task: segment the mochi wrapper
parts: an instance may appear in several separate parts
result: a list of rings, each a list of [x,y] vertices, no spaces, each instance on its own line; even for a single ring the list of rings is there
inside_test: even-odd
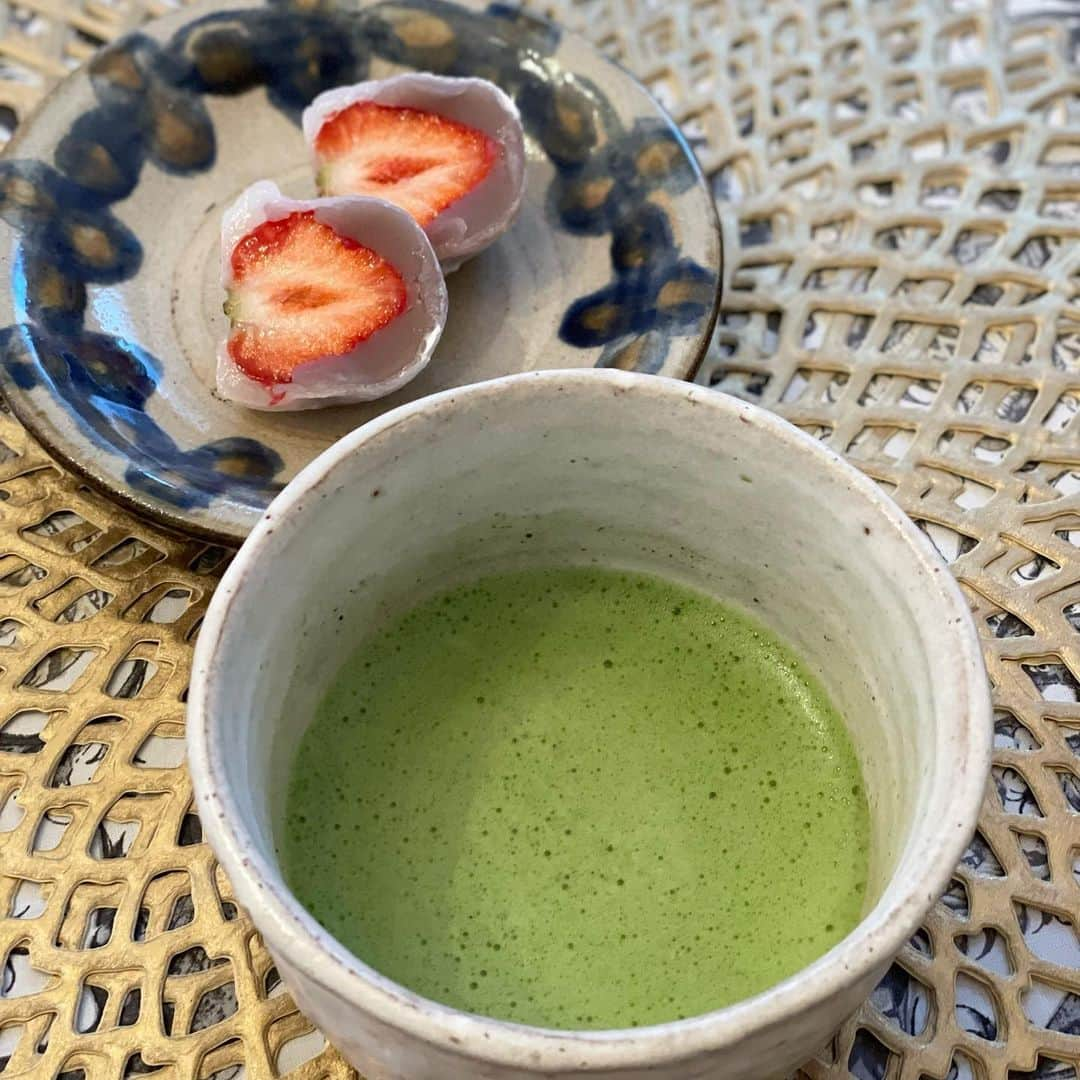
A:
[[[320,162],[315,150],[315,140],[324,122],[362,100],[432,112],[485,133],[499,144],[500,152],[487,176],[476,187],[446,208],[425,229],[445,272],[451,272],[488,246],[511,225],[520,207],[525,187],[525,151],[521,120],[515,103],[499,88],[485,79],[436,76],[428,73],[409,73],[338,88],[322,93],[303,111],[302,128],[317,170]]]
[[[262,180],[247,188],[223,215],[221,234],[221,283],[227,291],[232,285],[231,255],[238,242],[266,221],[281,219],[298,212],[314,211],[315,219],[338,233],[376,252],[396,268],[407,286],[406,310],[347,354],[315,360],[296,367],[291,382],[269,384],[249,377],[231,358],[225,339],[217,350],[216,389],[221,398],[255,410],[292,411],[368,401],[386,396],[412,380],[427,365],[444,328],[448,306],[447,293],[440,266],[428,238],[408,213],[381,199],[354,196],[296,200],[285,197],[274,183]]]

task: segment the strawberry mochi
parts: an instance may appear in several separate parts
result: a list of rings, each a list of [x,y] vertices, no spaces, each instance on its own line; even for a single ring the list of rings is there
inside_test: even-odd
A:
[[[409,73],[332,90],[319,95],[303,113],[303,130],[315,164],[320,193],[331,196],[354,194],[378,196],[407,209],[426,231],[445,271],[451,271],[492,243],[511,224],[520,206],[524,190],[525,154],[521,123],[515,103],[500,89],[484,79],[444,77],[425,73]]]
[[[219,396],[250,408],[285,411],[367,401],[387,395],[411,380],[426,366],[442,332],[447,315],[447,295],[439,263],[424,232],[407,212],[379,198],[353,197],[295,200],[284,197],[274,183],[264,180],[249,187],[224,214],[222,222],[221,273],[231,330],[218,351],[216,383]]]

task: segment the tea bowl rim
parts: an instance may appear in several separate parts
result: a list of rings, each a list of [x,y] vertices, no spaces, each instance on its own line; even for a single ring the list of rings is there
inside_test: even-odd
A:
[[[348,434],[308,464],[273,501],[224,574],[208,608],[195,649],[188,703],[188,753],[196,805],[205,833],[236,893],[273,953],[342,1002],[419,1041],[493,1065],[554,1073],[658,1067],[737,1045],[749,1036],[782,1026],[812,1006],[839,995],[887,964],[910,938],[953,875],[977,823],[991,760],[992,704],[977,631],[960,587],[927,537],[875,483],[818,440],[762,408],[710,389],[666,377],[602,369],[571,369],[518,373],[446,391],[402,405]],[[637,1028],[579,1031],[536,1027],[465,1012],[422,996],[376,972],[321,927],[280,880],[276,861],[263,856],[231,791],[214,701],[219,681],[228,679],[221,647],[232,606],[275,533],[314,527],[313,515],[303,513],[308,497],[353,456],[403,423],[437,417],[441,411],[493,400],[520,387],[525,394],[598,389],[606,384],[614,394],[633,393],[673,401],[680,396],[695,407],[713,410],[718,423],[753,425],[788,448],[790,467],[804,471],[808,485],[830,473],[864,501],[877,521],[905,543],[930,583],[941,617],[919,625],[925,651],[944,660],[955,676],[933,711],[948,716],[951,769],[939,771],[933,795],[944,811],[935,830],[927,815],[913,827],[908,846],[919,840],[923,858],[916,871],[899,880],[906,854],[892,872],[880,898],[844,939],[810,964],[751,997],[698,1016]]]

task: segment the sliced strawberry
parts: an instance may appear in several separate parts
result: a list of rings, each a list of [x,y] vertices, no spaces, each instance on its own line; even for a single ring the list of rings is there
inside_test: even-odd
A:
[[[320,128],[313,145],[320,164],[318,182],[323,195],[357,194],[381,197],[407,210],[422,227],[484,180],[499,155],[499,143],[481,131],[436,114],[411,107],[388,106],[362,100],[331,116]]]
[[[401,273],[377,253],[316,220],[312,210],[263,223],[237,243],[230,258],[233,278],[224,310],[233,324],[228,343],[229,356],[248,376],[266,383],[291,383],[295,368],[316,359],[344,355],[405,311],[407,292]]]

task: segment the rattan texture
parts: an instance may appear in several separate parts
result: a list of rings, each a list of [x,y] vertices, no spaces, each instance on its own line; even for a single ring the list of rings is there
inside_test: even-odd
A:
[[[724,312],[700,380],[773,408],[849,457],[892,494],[938,547],[966,591],[980,628],[997,704],[995,757],[978,833],[949,890],[869,1001],[805,1070],[810,1077],[1077,1079],[1080,1057],[1080,248],[1080,37],[1071,0],[1048,3],[1040,17],[985,3],[847,0],[645,3],[634,0],[559,0],[539,9],[585,34],[642,78],[685,128],[712,183],[721,211],[727,260]],[[138,1076],[224,1080],[354,1075],[298,1013],[201,837],[183,759],[184,698],[194,634],[228,553],[136,520],[59,468],[8,415],[0,415],[0,1071],[7,1077],[76,1080]],[[51,84],[103,42],[166,9],[158,3],[37,0],[0,6],[0,126],[12,129]]]

